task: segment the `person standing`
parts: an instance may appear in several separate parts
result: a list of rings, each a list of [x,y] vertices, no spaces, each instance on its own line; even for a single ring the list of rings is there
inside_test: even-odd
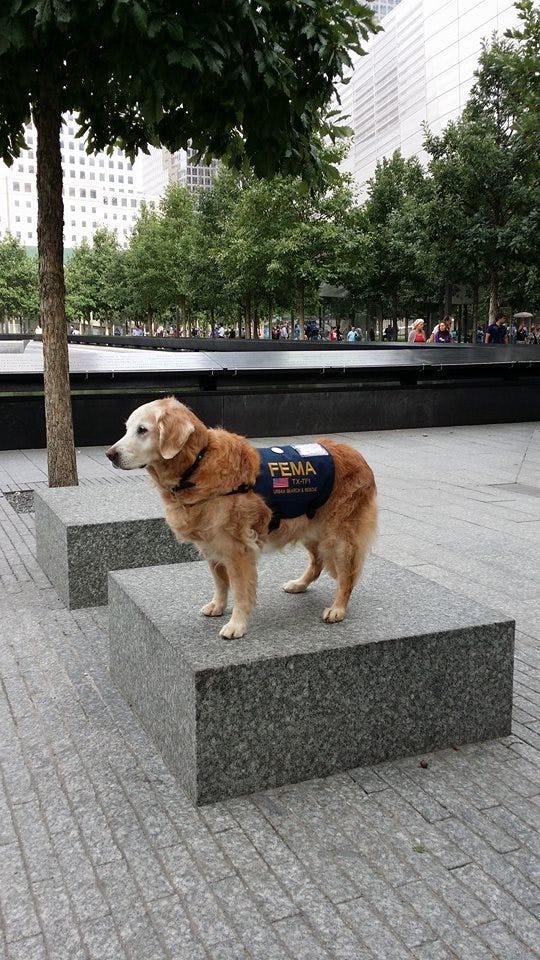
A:
[[[413,343],[426,343],[426,338],[424,330],[424,321],[422,318],[418,318],[413,322],[408,338],[408,342]]]
[[[515,343],[526,343],[528,338],[527,328],[526,328],[524,320],[520,320],[515,335]]]
[[[432,336],[434,343],[452,343],[452,335],[447,322],[446,319],[441,320]]]
[[[508,331],[505,322],[506,318],[503,312],[496,315],[494,323],[490,324],[487,329],[484,342],[487,344],[491,343],[498,344],[508,344]]]

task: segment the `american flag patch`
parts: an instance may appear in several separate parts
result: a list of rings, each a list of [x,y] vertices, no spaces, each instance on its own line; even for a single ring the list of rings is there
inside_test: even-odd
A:
[[[281,489],[289,487],[289,479],[284,477],[279,478],[273,478],[273,489]]]

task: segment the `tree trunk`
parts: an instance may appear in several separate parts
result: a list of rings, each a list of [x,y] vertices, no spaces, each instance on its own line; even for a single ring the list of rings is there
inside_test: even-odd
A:
[[[494,323],[498,310],[498,275],[493,271],[490,275],[490,287],[489,310],[489,324]]]
[[[444,299],[444,315],[447,316],[451,315],[452,311],[453,289],[452,285],[448,280],[445,284]]]
[[[39,99],[34,111],[34,121],[37,133],[38,253],[39,275],[40,317],[43,334],[45,412],[49,485],[52,487],[78,485],[70,390],[63,259],[63,217],[62,174],[60,144],[61,114],[59,89],[51,69],[41,69],[39,79]]]
[[[299,338],[302,342],[305,338],[305,288],[303,284],[301,284],[299,290]],[[294,328],[291,329],[291,338],[294,339]]]

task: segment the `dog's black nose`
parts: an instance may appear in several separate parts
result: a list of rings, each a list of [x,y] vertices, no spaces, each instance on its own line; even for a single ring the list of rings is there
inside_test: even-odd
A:
[[[110,460],[110,461],[114,463],[117,460],[118,456],[118,452],[113,446],[106,451],[106,455]]]

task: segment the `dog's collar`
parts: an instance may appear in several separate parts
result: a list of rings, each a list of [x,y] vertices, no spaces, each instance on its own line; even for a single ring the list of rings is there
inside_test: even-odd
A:
[[[200,450],[194,461],[184,472],[175,486],[169,488],[169,492],[174,494],[182,490],[195,487],[195,483],[189,479],[196,470],[207,452],[208,446],[206,446]]]

